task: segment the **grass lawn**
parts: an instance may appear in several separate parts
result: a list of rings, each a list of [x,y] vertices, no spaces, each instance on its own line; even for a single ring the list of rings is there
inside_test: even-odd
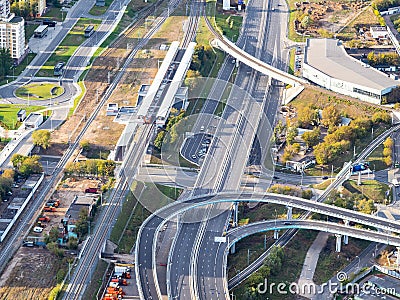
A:
[[[28,100],[45,100],[53,98],[60,96],[64,92],[64,88],[57,84],[49,83],[33,83],[23,86],[19,87],[16,91],[16,96],[23,99]]]
[[[316,189],[324,190],[330,185],[333,180],[334,179],[330,179],[326,180],[318,184],[313,185],[312,187]]]
[[[84,18],[80,18],[79,20],[67,35],[51,56],[42,67],[39,72],[39,76],[53,76],[54,67],[57,63],[61,61],[66,64],[72,55],[85,39],[84,34],[84,29],[89,25],[93,25],[95,29],[101,24],[101,20],[90,19]]]
[[[382,160],[384,159],[383,154],[383,144],[382,144],[376,148],[370,155],[367,159],[368,162],[370,162],[370,168],[373,170],[377,171],[387,169],[388,167],[384,161]]]
[[[376,203],[384,204],[386,200],[386,196],[385,194],[389,189],[388,185],[375,180],[363,180],[361,185],[359,186],[356,181],[350,180],[344,183],[343,185],[349,192],[354,193],[363,194],[366,198],[371,199]]]
[[[317,235],[317,231],[307,230],[300,230],[284,249],[284,257],[280,271],[272,274],[268,277],[268,283],[281,283],[279,282],[288,283],[286,286],[287,288],[291,282],[296,282],[300,275],[305,257],[308,250]],[[236,268],[238,272],[240,270],[233,264],[231,264],[235,258],[245,262],[240,264],[247,264],[247,246],[251,249],[258,247],[263,246],[263,235],[256,235],[247,239],[253,238],[255,240],[258,236],[258,246],[250,241],[243,241],[248,244],[242,246],[242,241],[238,243],[236,247],[237,251],[236,254],[229,256],[229,268]],[[240,300],[246,300],[245,292],[249,286],[249,280],[247,279],[232,291],[235,299]],[[278,294],[275,288],[275,293],[262,295],[261,297],[255,299],[282,299],[287,300],[292,299],[296,299],[296,295],[294,295],[289,292],[286,294]],[[250,259],[256,258],[256,254],[251,251]],[[259,283],[265,283],[263,281]]]
[[[25,41],[28,42],[29,40],[33,35],[36,28],[39,27],[39,24],[28,24],[30,25],[25,25]]]
[[[217,27],[223,35],[227,37],[230,41],[235,42],[237,41],[242,25],[243,17],[241,16],[235,16],[227,14],[222,13],[222,10],[221,5],[217,4],[217,11],[215,15],[215,23]],[[210,5],[214,5],[211,2]]]
[[[9,104],[0,104],[0,124],[6,129],[13,130],[18,128],[21,123],[17,121],[17,112],[22,108],[26,110],[27,114],[27,115],[32,112],[40,110],[46,108],[42,106],[29,106],[25,105]]]
[[[335,252],[335,247],[336,239],[334,236],[330,236],[325,247],[320,254],[315,273],[313,279],[316,284],[321,284],[327,281],[331,278],[337,274],[337,272],[349,264],[350,260],[360,254],[370,243],[369,241],[362,240],[351,238],[349,238],[349,245],[343,245],[340,253]]]
[[[129,194],[123,205],[122,210],[113,228],[110,238],[113,242],[117,244],[119,253],[129,253],[133,246],[136,240],[137,233],[142,223],[150,214],[148,207],[152,211],[154,209],[165,205],[171,201],[171,199],[176,200],[182,192],[182,189],[175,188],[149,183],[135,181],[131,189],[135,192]],[[152,207],[148,206],[149,203],[154,206]],[[157,199],[157,203],[155,203],[155,199]],[[138,195],[141,198],[137,199]]]
[[[59,22],[64,21],[67,13],[67,12],[64,11],[63,13],[61,10],[61,6],[60,8],[54,7],[50,7],[46,10],[48,11],[40,18],[38,18],[39,20],[42,19],[50,19]]]
[[[295,57],[296,49],[294,48],[293,47],[290,51],[290,57],[289,62],[288,73],[294,75],[295,65]]]
[[[306,37],[307,39],[307,36],[303,37],[303,36],[298,34],[295,30],[294,20],[295,22],[297,12],[295,4],[298,1],[294,0],[287,0],[287,1],[289,8],[290,13],[289,17],[288,32],[288,38],[296,42],[303,42]]]
[[[108,8],[111,4],[114,1],[112,0],[106,0],[105,2],[105,6],[102,7],[100,6],[93,5],[93,6],[89,12],[89,14],[94,15],[92,16],[97,16],[102,15],[106,12]]]

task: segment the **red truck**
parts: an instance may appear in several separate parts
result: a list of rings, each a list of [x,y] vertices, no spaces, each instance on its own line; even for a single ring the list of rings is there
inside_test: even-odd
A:
[[[43,211],[48,212],[55,212],[56,210],[56,208],[54,207],[45,206],[43,210]]]
[[[110,282],[114,282],[119,284],[125,286],[128,284],[126,279],[122,279],[114,278],[110,280],[112,281]]]
[[[90,187],[92,188],[87,188],[85,189],[85,193],[97,193],[97,188]]]
[[[40,215],[38,219],[38,221],[45,222],[49,222],[50,220],[50,218],[49,217],[44,215]]]

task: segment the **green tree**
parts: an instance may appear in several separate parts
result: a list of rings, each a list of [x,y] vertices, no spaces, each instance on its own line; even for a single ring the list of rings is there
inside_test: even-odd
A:
[[[11,161],[13,165],[14,168],[18,169],[22,164],[26,157],[27,156],[24,156],[20,154],[13,154],[12,158],[11,156]]]
[[[296,127],[290,127],[287,129],[286,136],[286,141],[288,144],[292,144],[295,138],[298,134],[298,131]]]
[[[328,163],[329,154],[329,150],[327,145],[325,144],[327,143],[320,143],[314,147],[314,154],[316,158],[316,163],[320,165],[324,165],[324,164]]]
[[[42,147],[43,149],[47,149],[49,147],[50,143],[50,131],[46,130],[37,130],[32,133],[32,137],[33,143],[34,145]]]
[[[311,131],[304,132],[302,136],[302,138],[306,144],[308,148],[316,146],[319,142],[321,133],[320,134],[320,130],[317,126],[317,128],[315,128]]]
[[[88,140],[83,140],[79,143],[80,145],[80,146],[84,151],[88,151],[90,148],[90,144]]]
[[[74,237],[70,237],[67,244],[68,249],[74,250],[78,249],[78,240]]]
[[[338,125],[340,122],[340,116],[339,112],[334,105],[330,105],[326,107],[325,107],[322,112],[322,124],[326,127],[331,128]]]
[[[13,66],[13,61],[9,50],[4,48],[0,48],[0,75],[3,79],[4,78],[9,74],[12,64]]]
[[[377,112],[373,114],[372,118],[372,122],[375,124],[379,123],[383,123],[390,124],[391,122],[391,117],[389,113],[387,112]]]
[[[389,137],[383,142],[383,144],[384,148],[393,149],[394,143],[393,139]]]
[[[374,212],[375,210],[375,208],[374,203],[372,199],[368,200],[367,199],[363,199],[357,202],[357,210],[363,213],[370,214]]]
[[[307,127],[310,125],[314,125],[318,122],[315,121],[318,119],[318,114],[317,110],[314,109],[309,106],[305,106],[298,110],[297,118],[300,127]]]
[[[165,131],[160,131],[157,135],[154,141],[154,145],[157,149],[161,150],[162,145],[165,135]]]

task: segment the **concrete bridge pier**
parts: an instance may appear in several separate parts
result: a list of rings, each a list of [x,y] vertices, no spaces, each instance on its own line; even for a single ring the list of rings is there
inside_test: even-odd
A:
[[[237,59],[235,60],[236,68],[240,67],[239,66],[239,60]]]
[[[238,208],[239,202],[234,202],[234,216],[233,227],[237,227],[238,225]]]
[[[276,241],[279,237],[279,230],[274,230],[274,238]]]
[[[231,245],[230,252],[232,254],[234,254],[236,249],[235,248],[235,243]]]
[[[348,243],[348,239],[349,241],[348,235],[344,235],[343,238],[343,242],[346,246]],[[349,226],[349,220],[344,220],[344,222],[345,226]]]
[[[341,245],[342,239],[342,235],[338,234],[334,235],[336,236],[336,252],[341,252]]]
[[[287,206],[287,220],[292,220],[292,215],[293,207]]]

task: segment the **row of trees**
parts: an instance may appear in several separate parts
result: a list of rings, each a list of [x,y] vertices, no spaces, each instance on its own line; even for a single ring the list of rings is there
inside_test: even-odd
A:
[[[196,45],[191,64],[189,68],[188,77],[194,77],[201,76],[205,77],[208,76],[213,64],[215,60],[215,55],[211,46]]]
[[[165,130],[161,130],[157,135],[154,141],[154,145],[157,149],[161,150],[162,145],[164,142],[173,143],[178,139],[178,136],[177,127],[173,125],[175,125],[179,122],[184,118],[184,113],[182,110],[178,115],[178,111],[171,109],[171,114],[168,120]],[[168,135],[168,140],[165,139]],[[166,134],[169,132],[169,135]]]
[[[12,71],[11,67],[13,66],[13,60],[10,53],[9,49],[1,48],[0,49],[0,78],[4,79],[13,72]]]
[[[371,6],[375,9],[379,11],[383,11],[388,9],[389,8],[393,7],[400,6],[400,0],[376,0],[371,3]]]
[[[13,165],[13,166],[17,171],[18,173],[24,177],[27,177],[32,174],[42,173],[44,171],[40,162],[40,156],[36,155],[30,156],[26,156],[19,154],[15,154],[11,157],[11,161]]]
[[[42,147],[43,149],[47,149],[50,145],[50,141],[51,135],[49,130],[37,130],[32,133],[32,140],[34,145]]]
[[[15,172],[11,169],[5,169],[3,173],[0,177],[0,200],[2,200],[7,197],[7,193],[11,191],[12,185],[14,181]]]
[[[372,51],[368,53],[367,58],[368,62],[371,66],[382,65],[393,65],[398,66],[400,63],[400,58],[398,54],[396,53],[380,53],[376,54],[374,53],[376,52]],[[399,21],[400,23],[400,18]]]
[[[282,247],[278,246],[274,246],[271,250],[269,255],[265,260],[263,266],[256,272],[251,275],[248,280],[248,286],[245,291],[244,295],[243,295],[245,299],[265,299],[266,294],[261,294],[259,290],[260,284],[262,288],[268,289],[264,284],[266,279],[270,277],[270,275],[276,275],[281,272],[284,261],[285,256]]]
[[[286,195],[292,196],[301,197],[305,199],[311,199],[313,195],[312,190],[304,190],[297,187],[290,186],[279,184],[275,184],[268,189],[268,192]]]
[[[71,162],[66,165],[65,170],[65,174],[70,175],[74,175],[83,176],[87,175],[104,176],[114,176],[114,173],[116,165],[114,161],[110,160],[94,159],[88,159],[88,160],[77,162]]]
[[[384,142],[383,144],[384,148],[383,151],[384,161],[387,166],[390,166],[392,163],[392,154],[394,143],[392,138],[388,137]]]
[[[347,208],[345,209],[355,210],[359,211],[363,213],[370,214],[374,212],[375,210],[374,201],[371,199],[367,200],[369,199],[364,198],[362,194],[353,193],[349,195],[340,195],[340,193],[336,191],[331,192],[331,193],[329,197],[329,202],[334,205],[338,207]]]

